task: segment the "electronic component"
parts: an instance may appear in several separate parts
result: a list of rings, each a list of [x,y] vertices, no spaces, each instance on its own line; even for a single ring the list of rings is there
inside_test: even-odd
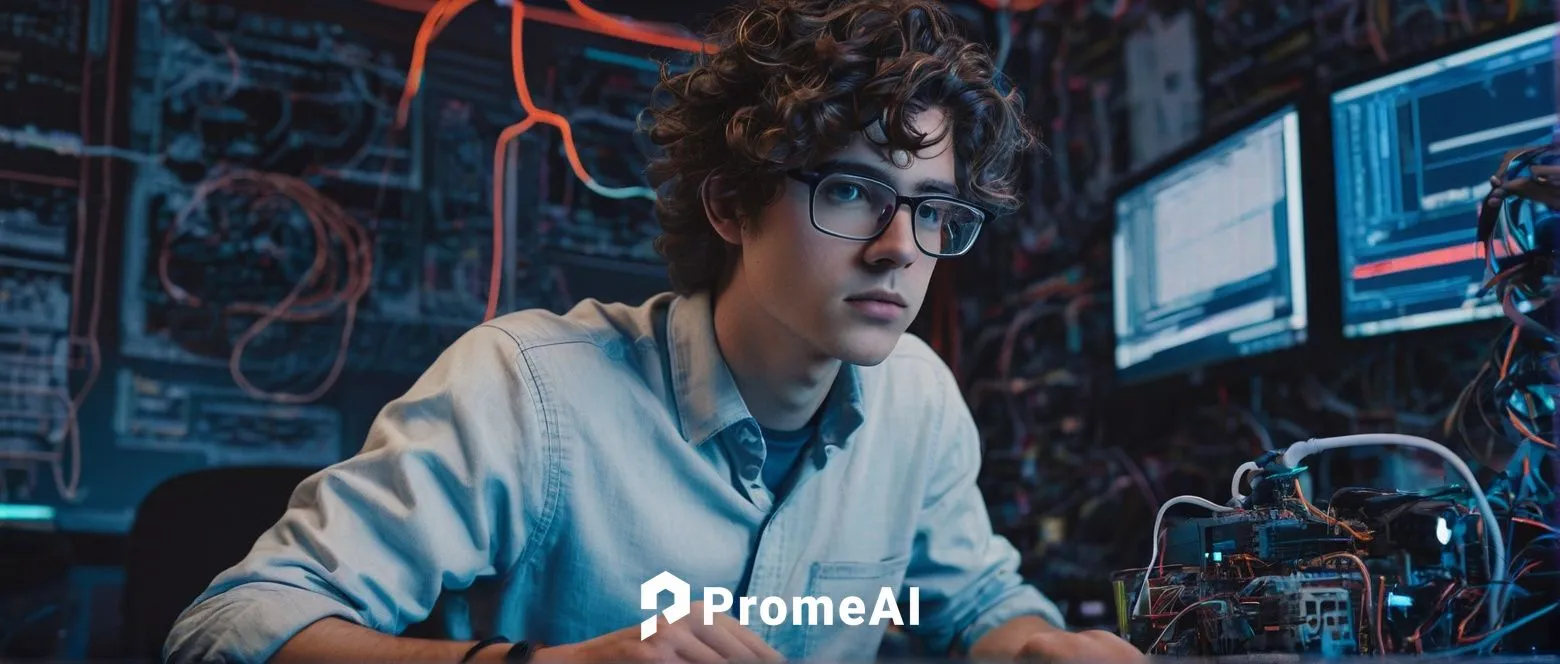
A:
[[[1490,189],[1490,166],[1512,147],[1547,143],[1557,127],[1553,61],[1557,25],[1551,24],[1340,89],[1331,96],[1345,336],[1362,337],[1498,317],[1502,306],[1483,287],[1482,252],[1470,230],[1480,201]]]
[[[1166,531],[1163,566],[1154,568],[1144,609],[1132,611],[1129,591],[1143,580],[1141,570],[1116,576],[1125,634],[1146,651],[1185,655],[1221,655],[1262,652],[1284,652],[1334,656],[1381,651],[1383,642],[1405,646],[1412,635],[1413,648],[1452,646],[1457,641],[1448,630],[1475,608],[1472,592],[1461,594],[1455,611],[1447,611],[1432,597],[1416,606],[1377,607],[1392,598],[1474,589],[1490,581],[1480,570],[1484,560],[1470,513],[1445,497],[1460,496],[1460,488],[1428,493],[1353,490],[1339,492],[1331,502],[1311,505],[1300,491],[1298,478],[1263,479],[1265,497],[1236,513],[1184,521]]]
[[[1299,117],[1294,107],[1286,107],[1163,169],[1124,191],[1117,199],[1113,264],[1117,370],[1123,379],[1133,380],[1193,368],[1237,357],[1274,351],[1304,343],[1308,324],[1301,182]]]
[[[120,407],[113,422],[118,446],[124,449],[196,454],[210,465],[253,464],[320,466],[335,462],[340,457],[341,420],[336,410],[321,406],[291,406],[270,404],[250,398],[237,388],[153,379],[126,369],[117,374],[116,391]]]
[[[1236,473],[1228,507],[1187,495],[1170,500],[1160,509],[1160,520],[1174,504],[1194,504],[1215,512],[1215,516],[1188,519],[1157,533],[1147,568],[1122,571],[1113,577],[1121,633],[1150,654],[1213,656],[1259,653],[1288,653],[1328,656],[1371,653],[1484,652],[1498,646],[1506,635],[1555,607],[1550,605],[1519,618],[1507,614],[1529,592],[1519,583],[1547,559],[1547,551],[1527,553],[1546,538],[1530,538],[1511,560],[1502,530],[1540,523],[1511,515],[1505,494],[1485,494],[1464,462],[1436,443],[1408,436],[1376,434],[1309,440],[1243,465]],[[1390,444],[1434,452],[1456,471],[1461,483],[1417,492],[1354,488],[1336,490],[1327,501],[1307,498],[1305,456],[1326,450]],[[1239,493],[1244,482],[1252,481],[1251,496]]]

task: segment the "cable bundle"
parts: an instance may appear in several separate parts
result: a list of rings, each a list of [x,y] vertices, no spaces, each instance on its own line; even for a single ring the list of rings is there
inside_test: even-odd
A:
[[[249,170],[233,170],[199,183],[189,203],[181,208],[163,236],[157,271],[163,287],[176,302],[194,307],[204,306],[203,299],[172,279],[170,267],[174,242],[184,236],[209,231],[218,236],[231,232],[229,219],[214,207],[212,198],[219,193],[246,198],[255,217],[275,216],[261,209],[282,202],[296,208],[306,219],[313,236],[313,256],[308,268],[285,296],[276,302],[231,301],[221,304],[222,313],[260,317],[236,338],[229,359],[229,369],[236,384],[253,397],[284,403],[307,403],[319,399],[335,382],[343,371],[359,303],[372,284],[373,241],[361,224],[330,199],[304,181],[287,175]],[[253,385],[242,369],[242,355],[255,338],[275,322],[310,323],[331,319],[344,310],[345,315],[336,356],[324,381],[306,393],[270,392]],[[191,220],[197,214],[210,220],[201,228]]]

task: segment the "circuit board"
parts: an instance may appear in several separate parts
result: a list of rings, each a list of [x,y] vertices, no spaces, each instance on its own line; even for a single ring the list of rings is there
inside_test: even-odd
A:
[[[1504,557],[1490,558],[1479,515],[1465,506],[1472,502],[1464,488],[1456,485],[1420,491],[1341,489],[1325,501],[1308,501],[1296,474],[1261,479],[1253,496],[1237,508],[1212,517],[1187,519],[1162,531],[1151,568],[1126,570],[1114,576],[1120,632],[1146,653],[1179,656],[1220,656],[1283,653],[1329,658],[1370,654],[1465,654],[1492,649],[1525,619],[1490,624],[1494,599],[1491,586],[1509,587],[1518,605],[1544,582],[1523,579],[1546,560],[1543,551],[1530,558],[1522,555],[1544,541],[1516,520],[1522,540],[1509,577],[1493,578],[1492,565],[1507,565]]]

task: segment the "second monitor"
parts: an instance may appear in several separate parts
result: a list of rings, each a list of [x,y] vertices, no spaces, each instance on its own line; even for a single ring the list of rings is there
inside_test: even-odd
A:
[[[1485,271],[1476,239],[1477,207],[1489,190],[1488,180],[1508,149],[1548,143],[1556,125],[1553,49],[1556,27],[1552,24],[1461,51],[1341,89],[1331,99],[1340,247],[1344,334],[1353,338],[1498,317],[1501,308],[1491,295],[1479,295]]]
[[[1179,372],[1234,358],[1285,349],[1305,342],[1308,326],[1303,215],[1300,163],[1300,121],[1294,106],[1288,106],[1161,170],[1120,195],[1115,202],[1116,226],[1113,256],[1117,375],[1128,381]]]

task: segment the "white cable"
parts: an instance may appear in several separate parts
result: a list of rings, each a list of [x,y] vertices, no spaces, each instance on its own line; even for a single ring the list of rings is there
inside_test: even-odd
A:
[[[1239,466],[1232,477],[1231,488],[1231,493],[1233,501],[1237,505],[1245,500],[1246,496],[1241,493],[1240,488],[1241,481],[1248,471],[1256,471],[1261,468],[1256,462],[1248,461]]]
[[[1283,463],[1290,468],[1298,468],[1300,461],[1316,452],[1353,447],[1374,446],[1402,446],[1425,450],[1438,455],[1455,469],[1467,483],[1474,497],[1487,532],[1485,561],[1491,581],[1489,609],[1491,625],[1497,624],[1504,611],[1504,584],[1506,569],[1506,552],[1502,533],[1486,496],[1469,467],[1454,453],[1443,445],[1421,437],[1397,434],[1380,433],[1376,434],[1363,434],[1307,440],[1295,443],[1287,448],[1283,455]]]
[[[1183,495],[1168,499],[1158,510],[1151,535],[1151,556],[1145,571],[1139,594],[1133,606],[1134,615],[1140,610],[1141,606],[1147,595],[1148,583],[1159,554],[1158,548],[1159,534],[1163,518],[1170,507],[1179,504],[1191,504],[1203,507],[1218,513],[1234,512],[1234,508],[1223,506],[1197,496]]]

